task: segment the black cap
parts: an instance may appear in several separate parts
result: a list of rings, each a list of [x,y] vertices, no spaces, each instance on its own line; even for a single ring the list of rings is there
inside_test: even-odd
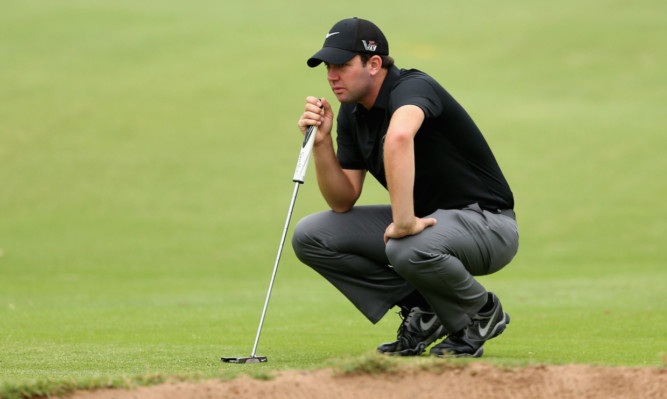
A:
[[[341,65],[353,58],[356,54],[363,53],[382,55],[389,55],[388,43],[384,35],[378,27],[368,20],[360,19],[356,17],[342,20],[335,24],[326,36],[322,49],[320,50],[307,61],[308,67],[314,67],[318,65],[322,62],[335,65]]]

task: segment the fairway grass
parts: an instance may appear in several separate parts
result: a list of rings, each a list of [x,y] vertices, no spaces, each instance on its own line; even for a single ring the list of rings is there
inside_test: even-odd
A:
[[[577,1],[537,4],[519,1],[454,4],[426,1],[407,13],[398,4],[342,2],[320,5],[317,20],[298,3],[140,1],[4,1],[0,4],[0,308],[0,383],[5,389],[47,381],[156,381],[165,376],[228,378],[241,372],[322,368],[336,359],[366,355],[394,337],[400,319],[392,312],[373,327],[328,283],[299,263],[286,245],[258,350],[270,362],[258,365],[221,364],[220,357],[250,355],[293,185],[291,181],[301,140],[296,124],[307,95],[330,96],[322,69],[309,70],[304,62],[321,44],[325,31],[339,19],[356,15],[376,21],[384,29],[399,67],[416,67],[434,76],[466,107],[487,137],[515,193],[521,240],[518,257],[504,270],[480,281],[499,295],[512,320],[505,333],[485,346],[485,360],[508,365],[581,363],[614,366],[664,366],[667,349],[667,253],[665,249],[667,146],[666,79],[667,7],[663,2]],[[319,195],[312,165],[296,204],[293,221],[327,206]],[[369,178],[361,203],[388,202],[387,194]]]

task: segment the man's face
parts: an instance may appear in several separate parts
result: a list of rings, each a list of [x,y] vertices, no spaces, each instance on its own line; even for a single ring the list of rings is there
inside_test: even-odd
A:
[[[327,70],[327,77],[333,92],[341,103],[352,103],[361,102],[368,94],[371,81],[371,77],[366,67],[362,62],[358,54],[349,61],[342,65],[338,65],[326,64]]]

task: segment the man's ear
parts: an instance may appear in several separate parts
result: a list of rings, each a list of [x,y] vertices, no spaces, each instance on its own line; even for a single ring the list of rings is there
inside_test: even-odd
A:
[[[382,68],[382,60],[380,56],[376,55],[373,55],[369,60],[367,64],[371,75],[376,75]]]

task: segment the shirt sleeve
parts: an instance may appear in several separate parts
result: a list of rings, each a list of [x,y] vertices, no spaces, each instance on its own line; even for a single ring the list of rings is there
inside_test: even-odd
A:
[[[438,116],[442,113],[444,108],[442,99],[438,94],[437,83],[425,75],[418,75],[404,79],[397,84],[392,91],[390,96],[391,110],[392,114],[400,107],[406,105],[416,105],[424,111],[426,118],[433,118]]]

